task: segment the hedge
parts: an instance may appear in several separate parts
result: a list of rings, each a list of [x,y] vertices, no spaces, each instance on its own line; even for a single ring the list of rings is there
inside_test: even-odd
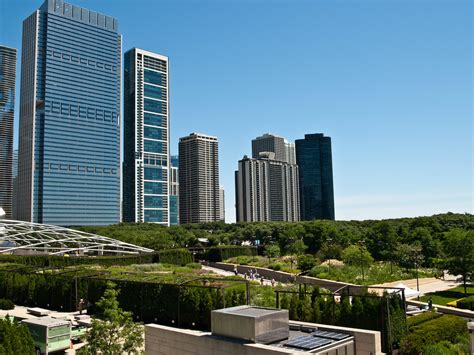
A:
[[[467,309],[473,311],[474,311],[474,295],[472,295],[465,298],[456,301],[456,307],[462,309]]]
[[[14,304],[11,300],[7,299],[0,299],[0,310],[9,310],[14,309],[15,305]]]
[[[402,341],[400,349],[400,354],[415,355],[422,353],[427,346],[443,341],[447,341],[454,343],[457,341],[458,337],[467,334],[467,330],[466,321],[461,317],[450,315],[443,315],[443,316],[424,322],[410,328],[410,332]]]
[[[424,313],[414,316],[407,318],[407,323],[409,327],[413,327],[420,324],[425,322],[431,320],[438,318],[442,316],[442,314],[434,312],[424,312]]]
[[[162,263],[175,264],[183,266],[192,262],[192,254],[186,249],[174,249],[170,250],[165,250],[153,253],[147,254],[124,256],[83,256],[79,257],[71,256],[67,257],[63,256],[41,255],[30,255],[26,256],[16,255],[0,255],[0,263],[12,263],[23,264],[41,267],[63,267],[86,264],[97,264],[106,266],[117,265],[145,264],[150,263]]]
[[[187,327],[204,330],[210,329],[210,310],[224,307],[223,293],[221,289],[200,286],[167,284],[126,280],[118,280],[103,278],[82,277],[73,273],[56,274],[46,273],[31,273],[8,270],[0,273],[0,298],[7,298],[12,300],[15,304],[30,307],[40,307],[58,311],[74,311],[76,301],[81,298],[89,303],[88,313],[92,314],[96,312],[95,304],[103,294],[107,286],[107,282],[112,280],[120,291],[118,298],[121,308],[133,313],[134,320],[150,323],[155,323],[174,326],[178,325]],[[245,285],[237,285],[225,289],[225,306],[229,307],[246,304]],[[77,300],[75,297],[77,291]]]
[[[212,262],[220,262],[230,258],[245,255],[249,256],[253,256],[257,255],[257,249],[252,247],[232,246],[220,246],[216,247],[212,247],[208,249],[205,258]]]

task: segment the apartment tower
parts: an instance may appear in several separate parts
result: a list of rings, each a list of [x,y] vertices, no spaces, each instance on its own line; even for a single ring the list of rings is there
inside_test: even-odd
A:
[[[0,46],[0,205],[6,213],[5,218],[11,219],[13,210],[12,204],[13,186],[13,137],[14,115],[16,69],[17,53],[16,49]]]
[[[123,221],[128,222],[150,222],[170,226],[169,173],[169,102],[168,57],[136,48],[134,48],[125,53],[124,66],[124,160],[123,193]]]
[[[23,22],[22,66],[21,70],[18,199],[18,213],[21,220],[60,225],[106,225],[120,222],[120,102],[121,80],[121,36],[118,32],[118,22],[114,18],[58,0],[46,0],[43,5]]]
[[[206,135],[197,133],[193,133],[188,136],[179,139],[179,212],[180,224],[212,222],[220,220],[219,187],[218,141],[218,138]]]

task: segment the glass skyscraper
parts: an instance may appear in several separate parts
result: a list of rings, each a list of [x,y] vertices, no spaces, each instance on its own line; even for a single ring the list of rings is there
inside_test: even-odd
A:
[[[170,207],[169,211],[170,215],[170,225],[179,225],[179,165],[179,157],[176,155],[170,157]]]
[[[18,218],[22,220],[59,225],[105,225],[120,222],[120,115],[121,67],[121,36],[118,32],[118,22],[114,18],[58,0],[46,0],[43,5],[23,22],[22,66],[21,71],[18,194]]]
[[[299,170],[300,210],[302,220],[326,219],[335,220],[332,164],[331,137],[324,137],[324,134],[307,134],[304,139],[295,140],[296,154],[296,159]]]
[[[139,49],[134,48],[125,53],[124,66],[124,160],[123,193],[123,221],[128,222],[152,222],[170,226],[169,170],[169,143],[168,58],[161,55]]]
[[[5,211],[7,220],[12,218],[13,170],[13,136],[14,116],[16,64],[17,54],[16,49],[0,46],[0,206]]]

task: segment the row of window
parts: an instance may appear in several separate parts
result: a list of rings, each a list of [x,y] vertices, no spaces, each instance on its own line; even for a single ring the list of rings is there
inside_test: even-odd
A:
[[[98,167],[81,165],[71,164],[63,164],[49,163],[45,163],[43,167],[44,170],[51,170],[72,171],[85,172],[89,173],[102,174],[110,174],[114,175],[117,174],[117,169],[113,168],[102,168]],[[37,165],[36,169],[41,169],[41,166]]]
[[[163,181],[161,180],[166,180],[167,178],[166,170],[164,170],[161,168],[149,167],[145,167],[144,170],[144,176],[145,180],[158,180]]]
[[[144,193],[147,194],[161,194],[166,195],[167,193],[167,183],[165,182],[149,182],[145,181],[144,184]]]
[[[167,112],[167,107],[166,102],[158,101],[151,99],[145,98],[144,101],[144,110],[156,113],[162,114],[166,114]]]
[[[151,196],[145,195],[144,200],[144,207],[147,208],[167,208],[167,197],[159,196]]]
[[[74,55],[63,53],[57,51],[47,50],[46,52],[48,56],[84,65],[113,72],[117,72],[117,67],[109,64],[104,63],[99,61],[91,60]]]
[[[153,156],[145,156],[143,161],[145,165],[162,166],[167,166],[167,160],[165,157]]]
[[[156,115],[151,113],[145,112],[144,115],[144,123],[148,125],[158,126],[162,127],[166,127],[166,116]]]
[[[166,100],[166,89],[161,87],[145,84],[144,87],[144,96],[156,99],[162,100]]]
[[[144,137],[146,138],[162,140],[166,140],[166,130],[162,128],[158,128],[149,126],[144,126]]]
[[[144,221],[147,222],[153,222],[157,223],[162,222],[166,222],[167,220],[167,212],[163,210],[145,210],[144,213]]]
[[[118,121],[118,114],[114,112],[108,110],[96,109],[74,104],[61,103],[56,101],[45,101],[45,112],[49,112],[63,115],[73,117],[78,117],[82,118],[93,119],[101,121],[117,123]]]
[[[149,140],[145,139],[144,142],[144,151],[147,152],[153,153],[166,154],[166,145],[164,142]]]
[[[152,70],[146,69],[144,69],[144,81],[151,84],[158,85],[166,87],[166,74],[160,73]]]

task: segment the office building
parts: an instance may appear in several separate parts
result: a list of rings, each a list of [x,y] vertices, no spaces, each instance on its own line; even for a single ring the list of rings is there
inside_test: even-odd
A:
[[[276,161],[274,152],[261,152],[259,159],[245,157],[238,162],[238,169],[235,173],[236,199],[236,216],[237,222],[272,221],[300,221],[299,202],[298,177],[298,166],[281,161]]]
[[[180,224],[212,222],[219,221],[220,217],[219,190],[218,138],[198,133],[193,133],[188,136],[179,139],[179,212]]]
[[[124,164],[123,187],[123,221],[128,222],[149,222],[170,225],[169,174],[169,102],[168,57],[136,48],[134,48],[125,53],[124,66]]]
[[[331,137],[325,137],[324,134],[307,134],[304,139],[296,140],[296,158],[299,169],[299,179],[301,220],[325,219],[334,220],[335,216],[332,162],[331,141]]]
[[[118,32],[118,22],[114,18],[58,0],[46,0],[43,5],[23,22],[22,64],[21,72],[19,152],[18,192],[18,219],[56,225],[106,225],[120,222],[120,102],[121,80],[121,36]]]
[[[271,152],[275,154],[275,160],[278,161],[286,162],[290,164],[296,164],[295,149],[294,143],[290,143],[282,137],[268,133],[256,138],[252,140],[252,157],[257,160],[262,152]]]
[[[18,174],[18,149],[14,149],[13,152],[13,180],[12,178],[13,184],[13,188],[12,209],[12,218],[17,221],[17,214],[18,216],[17,207],[18,185],[18,178],[17,180]]]
[[[6,219],[11,219],[13,210],[12,206],[13,186],[13,135],[14,117],[16,68],[17,54],[16,49],[3,46],[0,46],[0,207],[4,209]]]
[[[220,212],[220,216],[219,220],[223,222],[225,222],[225,191],[223,186],[220,186],[219,191],[219,199],[220,209],[219,207]]]
[[[179,165],[179,156],[171,156],[170,159],[170,210],[170,225],[179,225]]]

